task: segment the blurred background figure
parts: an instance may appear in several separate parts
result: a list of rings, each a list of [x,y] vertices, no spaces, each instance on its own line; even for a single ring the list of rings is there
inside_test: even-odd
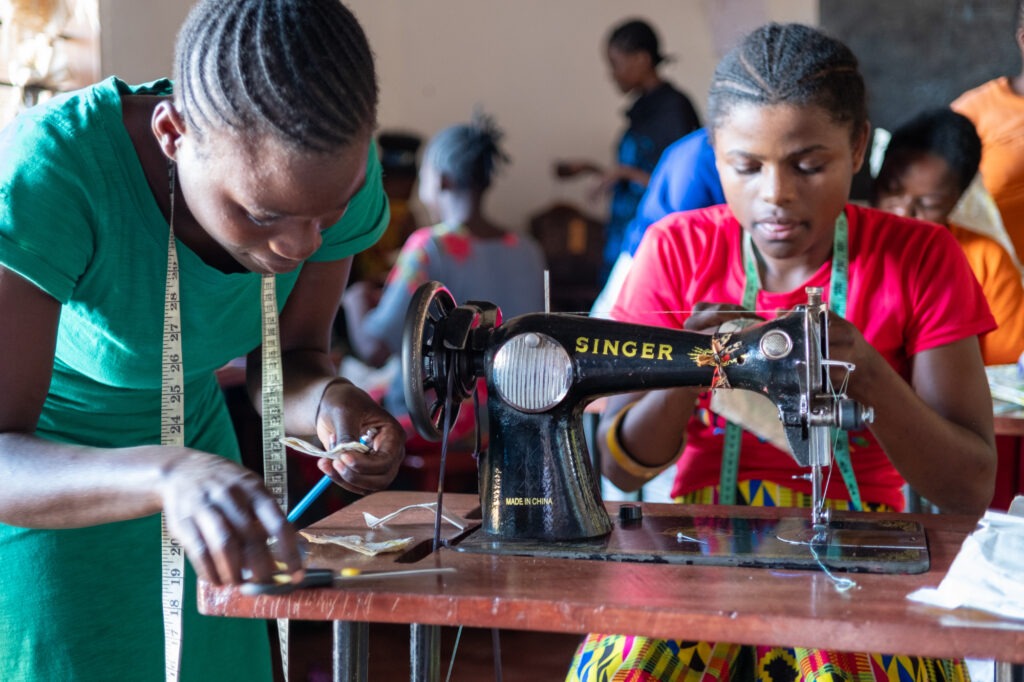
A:
[[[659,158],[669,144],[699,127],[699,118],[689,98],[661,76],[657,68],[668,59],[660,51],[658,36],[647,22],[633,18],[614,27],[607,40],[607,58],[613,80],[621,92],[635,98],[627,113],[628,127],[619,140],[615,165],[608,168],[589,160],[564,159],[556,162],[555,173],[558,178],[570,178],[582,175],[598,175],[600,179],[594,193],[596,197],[611,192],[611,202],[605,234],[604,254],[600,282],[604,282],[619,255],[626,230],[634,215]]]
[[[964,93],[952,103],[951,107],[971,120],[982,142],[980,172],[985,185],[998,207],[1019,261],[1024,254],[1024,68],[1015,76],[1000,76]],[[1017,5],[1016,43],[1024,61],[1024,1]]]
[[[381,131],[377,137],[381,165],[383,170],[384,189],[388,198],[390,218],[386,232],[375,246],[357,255],[353,262],[351,282],[367,280],[382,284],[394,263],[399,250],[415,229],[422,225],[413,206],[413,194],[418,172],[417,153],[423,142],[422,137],[414,133],[397,131]]]
[[[446,284],[457,302],[482,299],[499,305],[505,319],[544,309],[543,287],[544,257],[536,241],[528,235],[512,232],[485,215],[484,200],[495,173],[509,159],[500,146],[502,134],[490,117],[478,112],[471,122],[447,127],[432,138],[425,151],[419,175],[419,199],[436,223],[415,231],[405,243],[383,289],[368,281],[354,283],[346,292],[344,303],[351,346],[361,361],[377,368],[400,355],[405,314],[418,286],[433,279]],[[396,372],[383,400],[397,416],[407,414],[400,373]],[[463,414],[472,418],[472,410],[463,410]]]
[[[92,28],[98,26],[96,3],[77,0],[0,0],[0,73],[13,89],[0,106],[0,125],[6,124],[21,110],[46,100],[58,89],[70,89],[72,82],[88,75],[75,72],[69,61],[66,29],[71,22]]]
[[[982,153],[982,143],[971,120],[947,108],[938,108],[923,112],[893,131],[875,185],[873,199],[875,206],[888,212],[944,225],[949,228],[959,243],[984,293],[999,328],[979,337],[985,365],[1015,363],[1024,349],[1024,294],[1019,273],[1009,253],[993,239],[950,221],[950,214],[977,173]]]
[[[628,226],[621,244],[621,250],[600,293],[594,302],[591,316],[607,318],[632,263],[633,257],[647,228],[670,213],[708,207],[726,202],[715,162],[714,152],[706,128],[699,128],[669,146],[662,155],[652,175],[634,216]]]

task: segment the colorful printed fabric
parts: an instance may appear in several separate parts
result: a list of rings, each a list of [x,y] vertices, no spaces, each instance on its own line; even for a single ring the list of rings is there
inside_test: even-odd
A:
[[[588,634],[576,651],[565,682],[681,682],[747,680],[767,682],[961,682],[970,680],[964,661],[910,656],[843,652],[830,650],[763,646],[743,646],[735,644],[652,639],[647,637],[599,634]],[[770,482],[760,481],[741,481],[738,486],[738,504],[752,506],[810,507],[811,497]],[[707,487],[676,499],[680,504],[717,504],[719,494],[718,487]],[[845,500],[826,500],[827,506],[836,510],[847,510],[849,503]],[[873,511],[892,511],[884,505],[865,504],[866,509]]]

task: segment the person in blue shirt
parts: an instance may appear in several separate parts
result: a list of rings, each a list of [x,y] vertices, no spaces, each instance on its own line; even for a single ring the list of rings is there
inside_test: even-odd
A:
[[[652,175],[634,218],[627,229],[621,251],[633,256],[647,227],[672,212],[696,209],[724,203],[725,199],[715,162],[714,152],[709,140],[706,128],[702,127],[685,136],[668,147],[662,155]]]
[[[593,304],[592,315],[604,317],[612,306],[642,238],[648,227],[670,213],[706,207],[726,202],[715,163],[714,153],[706,128],[699,128],[670,145],[661,156],[633,219],[626,230],[621,250],[602,291]]]
[[[559,160],[554,171],[558,177],[566,178],[584,174],[595,174],[601,177],[596,193],[611,192],[610,212],[605,232],[604,259],[600,281],[605,281],[621,250],[626,230],[634,215],[659,158],[668,145],[698,127],[700,123],[697,113],[688,97],[659,75],[657,68],[667,59],[660,51],[658,38],[652,27],[642,20],[633,19],[619,24],[610,33],[607,43],[607,56],[612,78],[622,93],[637,95],[626,114],[629,124],[618,143],[616,164],[608,169],[589,161]]]

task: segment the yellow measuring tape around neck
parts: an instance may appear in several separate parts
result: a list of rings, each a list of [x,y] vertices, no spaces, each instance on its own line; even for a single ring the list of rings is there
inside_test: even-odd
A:
[[[262,277],[262,344],[261,348],[262,366],[262,377],[261,394],[264,478],[266,486],[283,512],[287,515],[288,509],[286,450],[282,440],[284,435],[283,412],[283,378],[276,292],[276,281],[273,275],[267,274]],[[288,680],[288,619],[278,619],[277,623],[284,680]]]
[[[170,190],[170,206],[168,251],[164,311],[162,355],[161,408],[161,446],[184,446],[184,387],[182,357],[179,285],[179,271],[174,232],[175,180],[175,167],[171,162],[168,167]],[[165,661],[165,679],[169,682],[178,680],[180,666],[185,559],[182,546],[168,533],[166,516],[162,515],[161,535],[162,607],[164,627]]]
[[[283,379],[276,294],[276,282],[273,275],[264,275],[262,279],[261,302],[262,334],[262,390],[264,478],[267,487],[285,514],[288,506],[286,453],[281,438],[284,434],[283,415]],[[179,270],[174,231],[175,186],[176,174],[174,163],[168,165],[170,192],[169,232],[162,347],[161,412],[161,445],[184,446],[184,380],[182,358]],[[165,680],[175,682],[179,679],[182,653],[182,632],[185,562],[183,547],[168,533],[166,517],[162,515],[161,534],[161,583],[165,652]],[[278,620],[284,678],[288,679],[288,620]]]
[[[284,435],[283,416],[283,384],[275,276],[265,274],[262,279],[262,386],[261,393],[264,478],[267,487],[284,513],[287,513],[288,503],[285,447],[282,441]]]
[[[845,317],[849,290],[849,225],[844,210],[835,220],[828,306],[840,317]],[[727,422],[724,435],[723,458],[719,488],[719,503],[729,505],[736,504],[737,494],[738,465],[742,438],[742,428],[735,423]],[[833,458],[840,471],[850,496],[851,508],[858,511],[863,510],[859,488],[851,462],[848,434],[833,429]],[[756,300],[761,284],[753,243],[748,233],[744,232],[742,239],[742,253],[745,277],[742,305],[746,310],[757,310]]]

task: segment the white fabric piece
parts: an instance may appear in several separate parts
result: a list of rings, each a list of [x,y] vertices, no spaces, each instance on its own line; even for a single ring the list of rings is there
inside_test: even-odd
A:
[[[922,588],[907,596],[911,600],[948,609],[974,608],[1006,618],[1024,620],[1024,516],[989,510],[985,515],[974,532],[968,536],[938,588]],[[1018,496],[1011,507],[1016,511],[1024,510],[1023,496]]]

